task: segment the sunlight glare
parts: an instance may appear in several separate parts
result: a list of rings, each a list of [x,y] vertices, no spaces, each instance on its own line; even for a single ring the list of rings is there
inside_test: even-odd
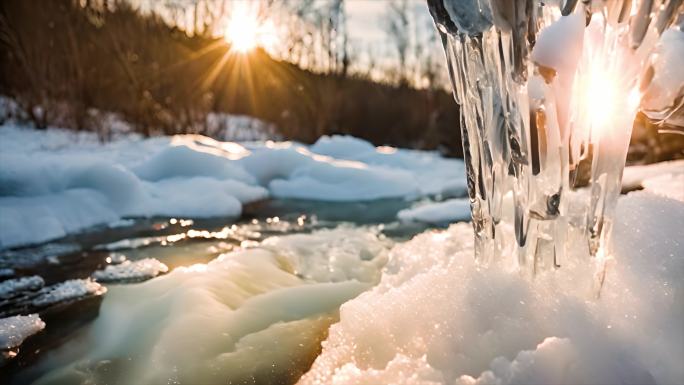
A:
[[[592,123],[596,127],[603,128],[610,120],[614,113],[614,109],[617,95],[615,95],[615,85],[611,80],[611,76],[606,71],[602,71],[600,66],[596,66],[590,83],[587,92],[587,99],[588,107]]]
[[[231,45],[231,49],[240,53],[246,53],[258,47],[269,49],[273,48],[277,43],[277,34],[276,29],[272,21],[268,20],[263,22],[259,20],[257,11],[254,7],[250,7],[250,2],[236,2],[232,10],[231,15],[228,21],[224,36],[225,40]]]

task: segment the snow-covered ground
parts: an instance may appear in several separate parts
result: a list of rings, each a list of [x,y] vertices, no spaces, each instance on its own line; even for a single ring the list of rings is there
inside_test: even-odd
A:
[[[143,139],[135,135],[126,136],[102,145],[95,135],[54,129],[43,131],[5,125],[0,128],[0,249],[48,241],[101,224],[117,222],[126,217],[179,216],[186,217],[239,216],[243,204],[271,197],[334,201],[354,201],[401,197],[409,199],[434,194],[458,194],[465,190],[462,161],[442,158],[436,153],[378,147],[352,137],[324,137],[311,147],[291,142],[254,142],[246,143],[222,142],[198,135],[184,135]]]
[[[478,267],[473,260],[472,228],[469,224],[454,224],[446,231],[428,232],[394,248],[379,285],[341,306],[340,322],[332,326],[322,353],[300,384],[366,384],[389,383],[412,384],[684,384],[684,368],[681,364],[684,353],[684,257],[684,203],[645,192],[635,192],[619,200],[615,232],[616,256],[608,269],[605,283],[597,299],[587,261],[563,266],[559,270],[542,273],[533,279],[522,275],[508,266]]]

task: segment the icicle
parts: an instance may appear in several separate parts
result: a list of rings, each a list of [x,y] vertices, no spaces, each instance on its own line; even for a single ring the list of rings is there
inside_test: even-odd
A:
[[[637,111],[640,92],[644,92],[654,75],[648,59],[661,33],[682,16],[682,0],[576,1],[428,0],[429,8],[442,36],[456,101],[460,105],[462,134],[476,244],[476,258],[483,263],[511,260],[525,270],[535,273],[541,269],[558,268],[572,259],[581,260],[610,258],[610,234],[634,117]],[[578,234],[585,240],[576,243]]]

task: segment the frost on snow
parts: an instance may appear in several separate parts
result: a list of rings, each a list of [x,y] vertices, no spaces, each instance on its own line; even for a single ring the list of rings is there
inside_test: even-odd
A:
[[[343,305],[340,311],[340,322],[331,327],[321,355],[300,382],[304,384],[367,384],[382,383],[427,384],[443,383],[464,385],[479,384],[667,384],[684,383],[684,368],[680,362],[684,354],[683,308],[684,282],[681,278],[684,267],[682,229],[684,225],[684,203],[637,191],[619,199],[615,232],[615,259],[608,269],[600,299],[585,278],[589,267],[582,263],[567,265],[556,271],[545,271],[530,279],[508,266],[479,267],[473,259],[473,234],[469,224],[456,224],[442,232],[427,232],[394,248],[379,285]]]
[[[203,136],[189,135],[143,139],[133,135],[102,145],[96,136],[53,129],[40,131],[4,125],[0,129],[0,249],[47,241],[100,224],[115,223],[126,217],[177,216],[186,217],[239,216],[243,204],[272,196],[276,197],[334,201],[353,201],[403,197],[414,198],[425,195],[461,193],[465,190],[463,163],[459,160],[444,159],[435,153],[372,146],[368,142],[349,137],[324,137],[311,147],[291,142],[257,142],[241,144],[217,141]]]
[[[45,324],[36,313],[25,316],[16,316],[0,319],[0,349],[11,349],[20,345],[28,337],[39,332],[45,328]]]
[[[160,274],[168,272],[168,267],[163,263],[153,258],[147,258],[134,261],[126,260],[116,265],[108,265],[105,269],[96,271],[91,276],[99,282],[129,281],[134,280],[143,280],[153,278]]]

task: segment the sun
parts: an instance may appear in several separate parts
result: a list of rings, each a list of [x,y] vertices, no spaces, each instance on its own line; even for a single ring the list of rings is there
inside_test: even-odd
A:
[[[231,49],[239,53],[246,53],[258,47],[270,49],[277,43],[277,35],[272,21],[261,21],[255,8],[250,6],[250,2],[236,2],[231,12],[224,35],[225,40],[231,45]]]

